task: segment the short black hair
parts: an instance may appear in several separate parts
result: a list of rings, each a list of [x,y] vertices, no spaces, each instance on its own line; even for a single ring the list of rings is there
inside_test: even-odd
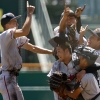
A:
[[[71,54],[72,54],[72,50],[71,46],[68,42],[64,42],[60,44],[58,44],[63,50],[68,49]]]

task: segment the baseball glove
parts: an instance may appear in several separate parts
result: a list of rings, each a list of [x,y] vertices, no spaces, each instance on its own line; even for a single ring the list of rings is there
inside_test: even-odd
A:
[[[67,34],[69,38],[69,43],[71,44],[72,48],[73,51],[74,49],[78,44],[78,40],[76,38],[75,33],[76,35],[75,25],[70,25],[72,26],[68,27],[69,32]]]
[[[63,94],[64,89],[66,89],[70,91],[72,91],[78,88],[79,86],[79,82],[77,85],[76,82],[75,77],[71,78],[73,77],[68,77],[65,73],[57,71],[55,72],[54,72],[51,76],[49,80],[50,88],[51,90],[56,92],[58,95],[64,99],[68,97],[68,96]]]
[[[67,79],[67,75],[64,73],[57,71],[55,72],[51,75],[51,76],[49,80],[50,88],[51,90],[56,92],[59,96],[63,98],[67,98],[67,96],[63,95],[63,91],[66,87],[65,86],[65,82]]]

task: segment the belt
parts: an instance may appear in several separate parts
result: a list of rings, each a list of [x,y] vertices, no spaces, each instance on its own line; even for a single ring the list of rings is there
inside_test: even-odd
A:
[[[10,75],[10,72],[5,70],[1,70],[0,73],[0,74],[9,75]]]
[[[18,70],[17,72],[13,70],[9,71],[11,70],[0,70],[0,74],[12,75],[16,76],[20,75],[19,74]]]

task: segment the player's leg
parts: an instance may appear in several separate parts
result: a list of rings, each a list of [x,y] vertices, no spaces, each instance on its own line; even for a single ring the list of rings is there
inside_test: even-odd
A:
[[[21,90],[16,81],[16,76],[14,76],[10,75],[7,71],[6,74],[4,71],[4,73],[0,75],[0,93],[2,94],[3,98],[3,100],[24,100],[24,98]]]
[[[15,88],[18,100],[24,100],[24,97],[22,92],[18,84],[15,86]]]
[[[1,73],[0,76],[0,92],[3,98],[3,100],[8,100],[8,95],[5,87],[4,80],[4,75],[3,77]]]
[[[13,83],[13,77],[10,75],[5,75],[3,79],[4,79],[5,90],[4,88],[5,91],[3,93],[3,99],[6,100],[18,100],[17,97],[16,91],[14,86]],[[7,99],[5,98],[8,97]],[[6,93],[6,94],[5,95],[5,93]]]

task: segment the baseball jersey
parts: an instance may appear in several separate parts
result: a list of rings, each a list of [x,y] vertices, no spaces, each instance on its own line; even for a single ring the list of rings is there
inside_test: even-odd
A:
[[[71,75],[75,75],[78,71],[80,69],[76,68],[78,69],[72,68],[74,67],[74,63],[71,61],[69,62],[67,66],[62,62],[61,63],[58,59],[57,61],[55,61],[53,65],[51,70],[47,76],[49,77],[56,71],[60,71],[66,73],[68,77],[69,76],[70,78]],[[62,100],[62,98],[58,96],[56,92],[54,92],[54,99],[57,100]],[[69,100],[69,98],[68,98],[65,100]]]
[[[55,61],[53,65],[51,70],[47,76],[49,77],[56,71],[60,71],[67,74],[68,76],[73,75],[74,75],[79,71],[74,68],[72,67],[74,67],[74,63],[71,61],[69,62],[67,66],[62,62],[61,63],[58,59],[57,61]]]
[[[19,48],[24,47],[22,46],[30,40],[28,38],[24,36],[16,38],[14,38],[14,30],[15,32],[16,28],[11,28],[13,29],[9,29],[0,34],[0,44],[1,52],[1,56],[2,70],[12,70],[13,68],[18,69],[20,69],[22,65],[22,59],[19,53]]]
[[[100,92],[100,87],[99,89],[98,83],[94,75],[89,73],[90,74],[85,74],[84,76],[81,80],[81,86],[83,89],[83,91],[81,92],[84,99],[86,100],[90,100],[94,97]],[[100,100],[100,96],[96,99],[94,100]]]
[[[99,55],[99,56],[96,61],[98,63],[100,63],[100,50],[96,50]]]
[[[60,33],[57,31],[59,30],[59,26],[57,26],[54,30],[54,36],[56,36]],[[75,36],[78,41],[79,39],[80,34],[76,31],[76,32]],[[83,36],[84,43],[86,46],[87,41]],[[68,29],[66,27],[66,35],[68,33]]]

